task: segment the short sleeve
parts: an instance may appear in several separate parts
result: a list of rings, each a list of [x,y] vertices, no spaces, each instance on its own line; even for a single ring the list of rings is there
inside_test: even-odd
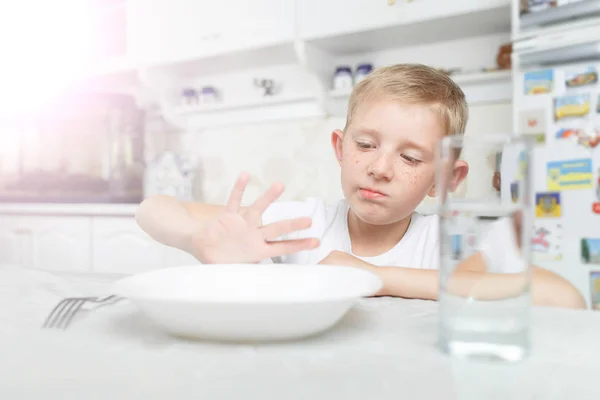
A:
[[[303,217],[309,217],[312,221],[312,225],[308,229],[281,236],[275,240],[289,240],[305,238],[316,238],[321,239],[327,227],[327,208],[326,204],[323,200],[316,198],[310,198],[304,201],[280,201],[272,203],[265,211],[262,215],[262,222],[263,226],[285,220]],[[286,262],[287,258],[285,255],[281,257],[277,257],[271,260],[262,260],[262,264]]]
[[[487,272],[496,273],[516,273],[524,271],[527,261],[522,259],[517,244],[517,239],[510,219],[505,217],[497,220],[492,223],[487,233],[479,247],[486,261]]]
[[[280,221],[303,217],[311,218],[312,224],[310,228],[296,232],[281,238],[285,239],[313,238],[314,237],[321,238],[326,229],[328,220],[327,209],[327,205],[324,200],[316,198],[309,198],[304,201],[284,201],[272,203],[265,211],[262,215],[262,222],[263,226]]]

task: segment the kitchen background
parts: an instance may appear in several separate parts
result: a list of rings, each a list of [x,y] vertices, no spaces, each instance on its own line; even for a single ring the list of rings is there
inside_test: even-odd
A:
[[[4,75],[1,117],[0,160],[0,261],[38,268],[103,271],[109,273],[134,272],[192,261],[190,256],[154,243],[136,226],[133,217],[136,205],[145,197],[160,192],[211,203],[223,203],[238,173],[245,169],[253,175],[244,200],[250,202],[276,180],[287,184],[282,200],[320,196],[332,201],[340,199],[339,170],[329,143],[331,130],[345,126],[345,107],[352,85],[376,67],[402,62],[420,62],[446,70],[465,91],[471,109],[467,136],[514,131],[512,43],[519,36],[514,23],[524,16],[579,10],[572,23],[575,30],[579,21],[598,17],[600,1],[438,0],[233,0],[227,2],[186,0],[62,0],[51,5],[35,1],[38,12],[32,15],[28,5],[14,5],[0,17],[6,48],[13,52]],[[485,163],[472,161],[470,178],[458,190],[463,196],[497,193],[494,177],[497,161],[491,154]],[[593,286],[591,278],[583,293],[591,304]],[[432,213],[433,201],[427,198],[419,210]]]

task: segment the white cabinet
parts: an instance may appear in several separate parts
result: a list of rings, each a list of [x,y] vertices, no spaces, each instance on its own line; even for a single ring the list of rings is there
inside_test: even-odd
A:
[[[217,0],[131,0],[130,17],[131,53],[134,59],[144,65],[162,64],[183,61],[238,50],[268,45],[286,40],[291,41],[294,34],[294,2],[275,0],[230,0],[225,2]]]
[[[0,263],[5,263],[40,269],[68,271],[89,271],[91,262],[90,218],[65,216],[58,217],[46,216],[14,216],[0,215]]]
[[[354,33],[360,36],[360,32],[376,30],[391,27],[396,25],[417,23],[423,21],[500,8],[504,8],[508,16],[510,0],[408,0],[301,0],[297,2],[298,16],[298,31],[301,38],[310,39]],[[406,42],[406,38],[398,37],[398,42]],[[418,34],[416,30],[413,34]]]
[[[386,0],[299,0],[297,4],[298,16],[298,29],[300,37],[308,39],[332,35],[344,34],[352,32],[359,32],[389,26],[397,23],[401,12],[400,8],[404,6],[405,0],[397,0],[393,3]]]
[[[15,265],[23,265],[24,260],[23,259],[24,252],[22,247],[23,243],[22,237],[27,233],[24,229],[19,227],[19,217],[0,215],[0,263]]]
[[[93,217],[91,233],[92,237],[92,268],[93,272],[112,273],[137,273],[167,266],[167,247],[155,241],[139,228],[133,217],[100,217]]]
[[[33,232],[22,237],[29,241],[24,245],[31,254],[25,254],[26,265],[36,268],[63,271],[90,271],[91,255],[90,230],[91,222],[89,217],[77,216],[44,216],[40,217],[29,216],[21,218],[21,225],[27,229]]]

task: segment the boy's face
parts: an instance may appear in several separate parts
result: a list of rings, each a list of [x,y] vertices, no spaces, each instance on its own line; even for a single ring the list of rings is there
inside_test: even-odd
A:
[[[409,216],[427,195],[435,196],[435,179],[436,171],[435,154],[437,143],[445,134],[445,129],[440,120],[429,107],[422,105],[406,105],[390,100],[382,100],[358,106],[351,125],[345,131],[335,130],[332,135],[332,143],[341,167],[341,179],[343,192],[353,212],[363,221],[375,225],[387,225],[400,221]],[[468,165],[463,161],[456,161],[454,168],[453,186],[456,187],[468,173]]]

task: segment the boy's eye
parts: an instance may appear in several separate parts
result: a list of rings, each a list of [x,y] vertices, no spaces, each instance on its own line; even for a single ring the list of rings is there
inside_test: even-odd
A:
[[[366,149],[372,148],[372,145],[370,143],[362,142],[357,142],[357,145],[359,148]]]
[[[401,157],[406,160],[409,164],[417,164],[421,161],[420,160],[410,157],[411,156],[402,155]]]

